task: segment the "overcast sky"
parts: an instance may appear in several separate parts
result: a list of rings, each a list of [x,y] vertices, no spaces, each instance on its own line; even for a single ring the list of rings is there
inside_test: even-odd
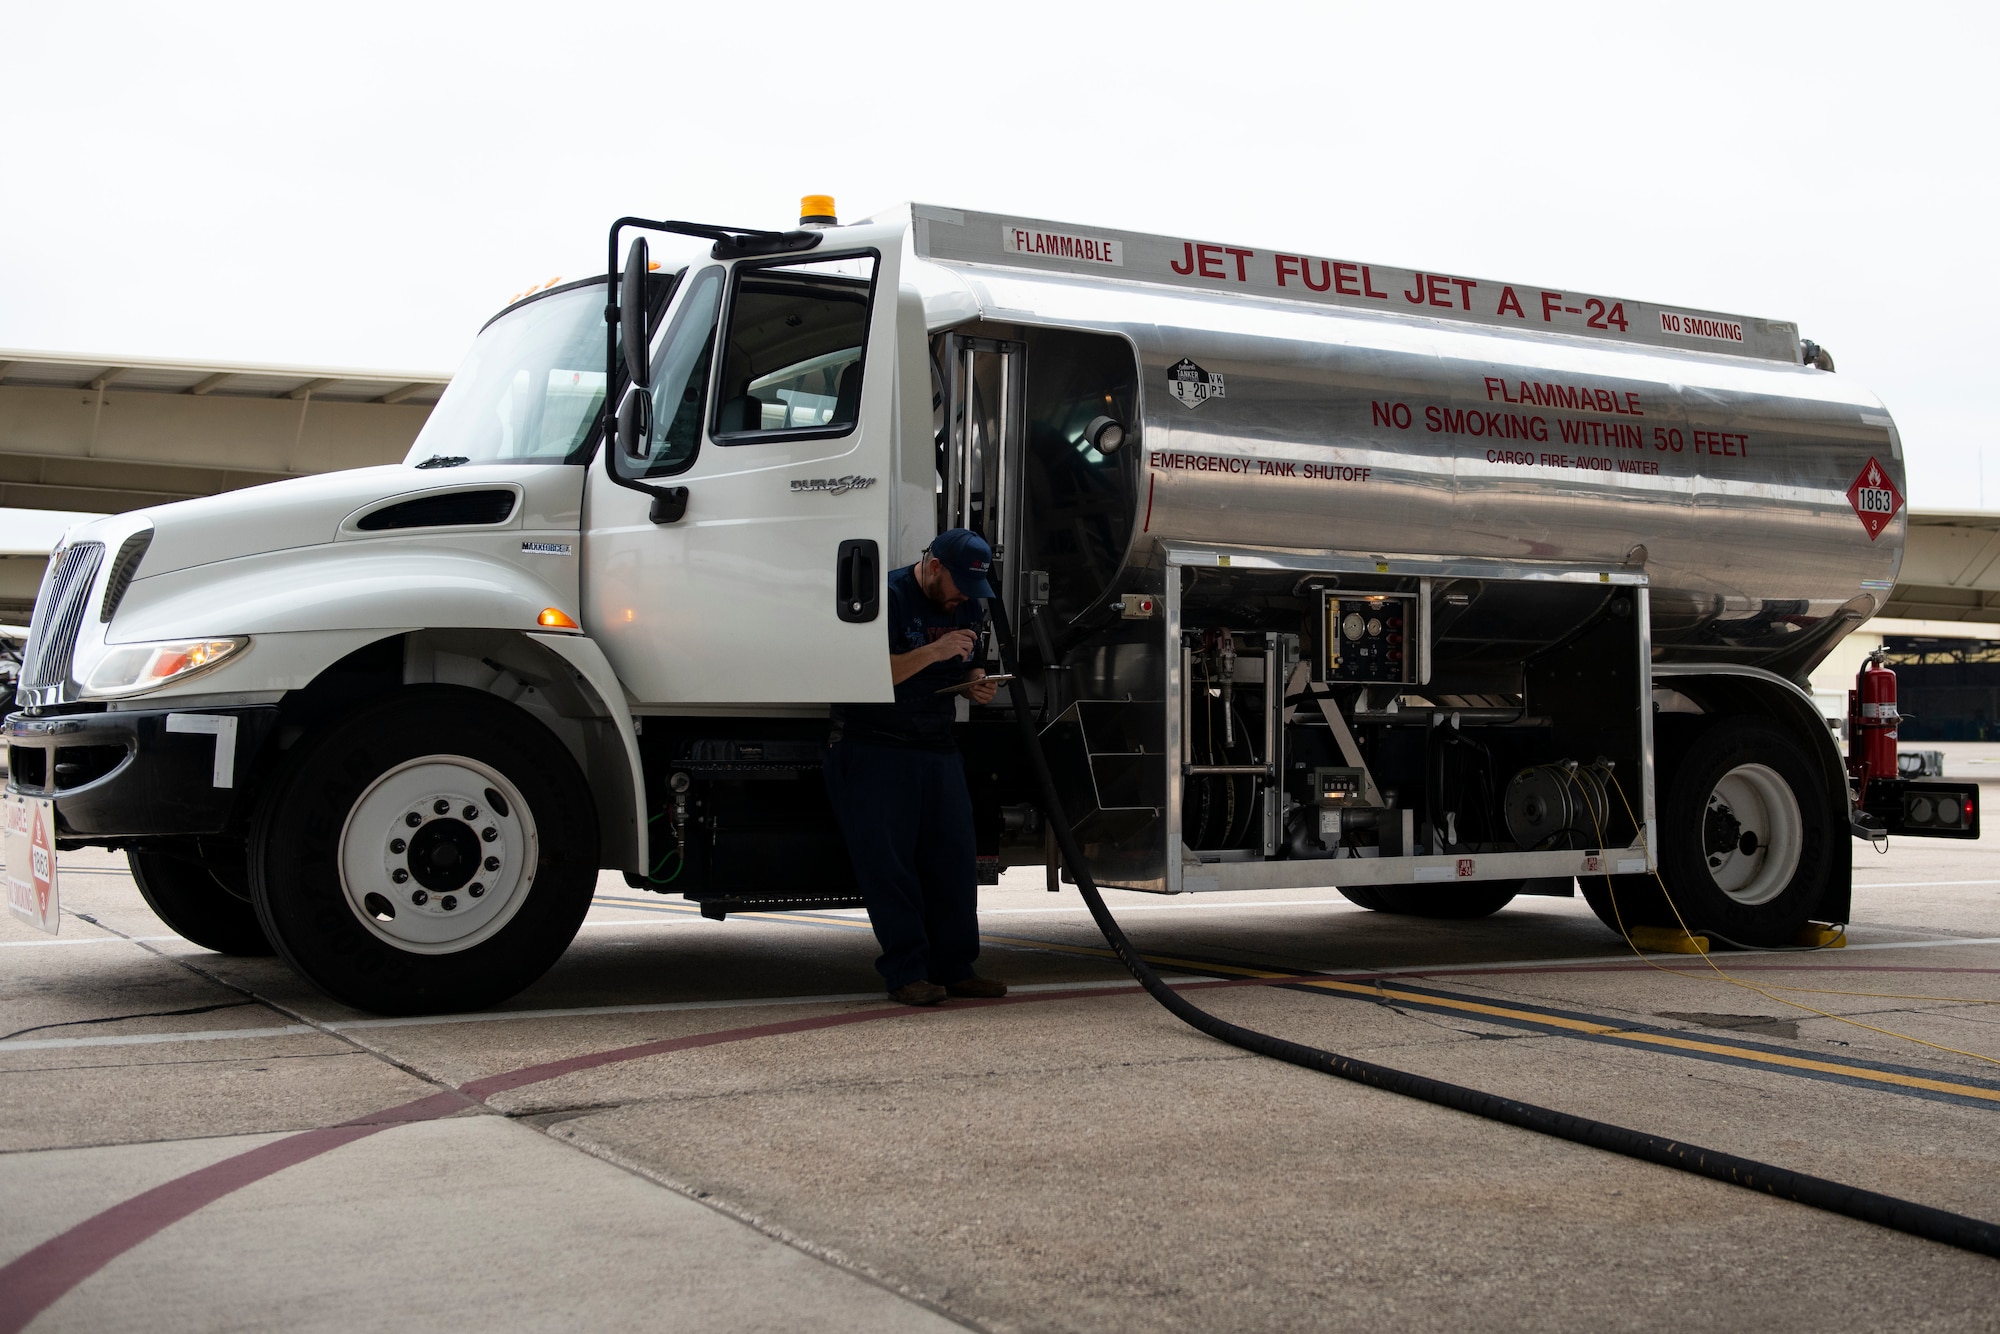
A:
[[[831,192],[848,218],[906,199],[1293,250],[1793,320],[1895,412],[1909,453],[1913,503],[1935,509],[1978,505],[2000,506],[2000,413],[1989,368],[2000,268],[1995,262],[1995,21],[1983,6],[1799,4],[1549,5],[968,4],[552,4],[126,5],[8,4],[0,59],[0,348],[448,371],[485,318],[523,285],[601,265],[606,225],[622,212],[772,227],[791,223],[801,193]]]

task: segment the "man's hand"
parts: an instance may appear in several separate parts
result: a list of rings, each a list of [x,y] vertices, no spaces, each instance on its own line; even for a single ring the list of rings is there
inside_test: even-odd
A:
[[[955,629],[924,646],[901,654],[892,654],[890,659],[892,682],[899,685],[930,665],[948,661],[964,661],[974,650],[976,638],[970,629]]]
[[[975,668],[966,674],[965,681],[978,682],[963,693],[974,703],[982,705],[992,702],[997,693],[998,685],[985,680],[987,673],[983,668]]]
[[[974,633],[968,629],[955,629],[939,637],[931,646],[934,662],[965,661],[973,651],[976,641]]]

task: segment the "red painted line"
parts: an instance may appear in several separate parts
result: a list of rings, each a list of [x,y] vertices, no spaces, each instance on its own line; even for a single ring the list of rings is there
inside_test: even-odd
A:
[[[1157,479],[1155,474],[1149,474],[1148,499],[1144,523],[1142,527],[1142,533],[1150,531],[1150,518],[1153,506],[1154,487]]]
[[[536,1064],[469,1082],[459,1087],[465,1094],[482,1101],[494,1095],[574,1073],[672,1052],[913,1015],[912,1008],[899,1005],[893,1009],[882,1008],[773,1023],[643,1043]]]
[[[900,1005],[724,1030],[638,1044],[535,1064],[468,1082],[452,1091],[438,1093],[333,1126],[297,1133],[178,1177],[95,1215],[0,1267],[0,1334],[16,1334],[62,1296],[122,1254],[206,1206],[271,1175],[395,1126],[439,1119],[479,1106],[494,1095],[583,1071],[673,1052],[875,1021],[940,1013]],[[990,1001],[960,1002],[956,1009],[1140,994],[1126,985],[1100,989],[1035,993]],[[1182,990],[1243,984],[1227,981],[1184,984]]]
[[[281,1170],[387,1128],[383,1125],[324,1128],[288,1137],[173,1180],[112,1207],[21,1256],[0,1271],[0,1330],[12,1334],[113,1258],[218,1199]]]
[[[14,1334],[65,1293],[101,1268],[105,1263],[211,1203],[278,1172],[397,1125],[439,1118],[476,1105],[456,1093],[440,1093],[334,1126],[294,1134],[178,1177],[99,1213],[0,1268],[0,1332]]]

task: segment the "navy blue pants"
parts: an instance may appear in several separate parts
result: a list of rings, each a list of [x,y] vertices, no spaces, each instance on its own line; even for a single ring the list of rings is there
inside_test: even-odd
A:
[[[921,979],[948,985],[971,976],[978,949],[976,849],[971,805],[959,754],[845,741],[832,745],[824,767],[828,790],[882,954],[875,964],[890,991]]]

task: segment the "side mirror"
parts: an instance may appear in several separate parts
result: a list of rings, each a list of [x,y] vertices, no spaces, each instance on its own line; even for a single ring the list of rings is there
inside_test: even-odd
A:
[[[619,448],[627,459],[641,463],[647,461],[650,455],[650,440],[652,424],[652,405],[650,393],[642,386],[629,389],[619,406],[617,414],[617,435]]]
[[[624,362],[629,382],[641,390],[649,388],[650,366],[650,331],[648,327],[646,281],[649,270],[649,250],[645,237],[637,237],[631,244],[623,272],[619,295],[619,324]],[[623,437],[624,409],[621,405],[621,441]]]

